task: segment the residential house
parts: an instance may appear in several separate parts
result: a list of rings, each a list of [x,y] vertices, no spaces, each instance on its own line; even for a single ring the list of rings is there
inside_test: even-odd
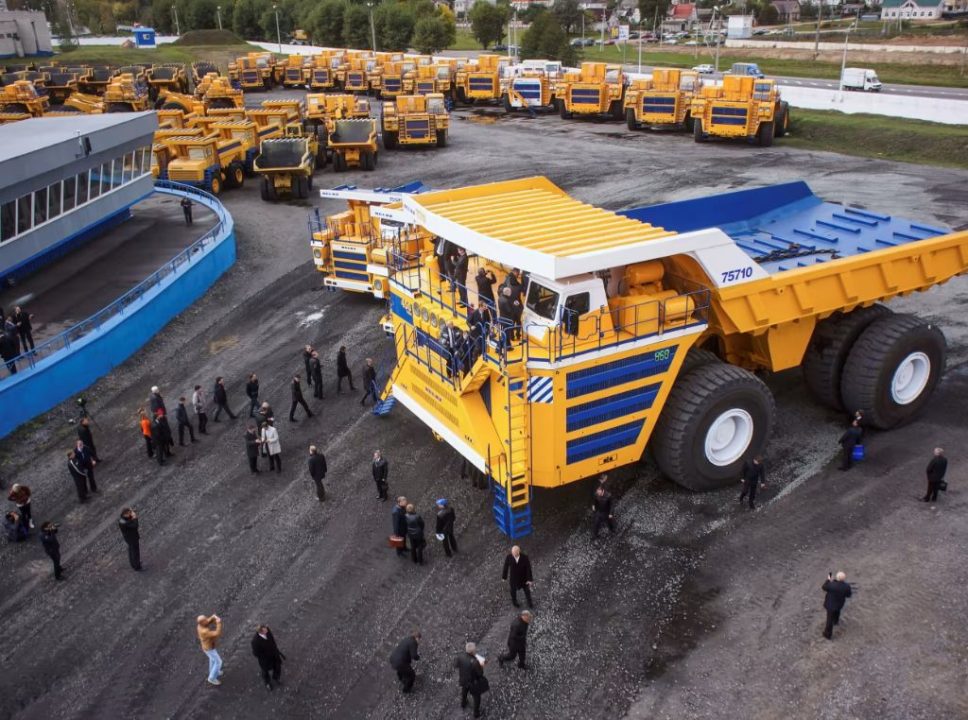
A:
[[[800,18],[800,3],[796,0],[775,0],[770,4],[777,10],[778,16],[778,23],[785,24],[793,22],[798,22]]]
[[[945,0],[928,0],[894,0],[883,0],[881,7],[881,20],[907,19],[912,20],[933,20],[940,19],[945,8]]]

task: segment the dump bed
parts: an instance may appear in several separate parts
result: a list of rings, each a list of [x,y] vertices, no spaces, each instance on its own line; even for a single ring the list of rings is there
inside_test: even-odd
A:
[[[344,119],[335,121],[333,130],[329,137],[329,146],[368,145],[375,141],[376,129],[376,121],[372,119]]]
[[[254,160],[254,169],[258,171],[291,170],[299,167],[308,156],[308,140],[304,138],[278,138],[264,141],[262,142],[260,155]]]

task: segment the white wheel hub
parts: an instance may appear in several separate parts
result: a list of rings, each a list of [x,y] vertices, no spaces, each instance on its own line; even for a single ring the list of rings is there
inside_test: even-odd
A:
[[[745,410],[738,408],[733,408],[724,412],[715,419],[708,429],[705,440],[704,447],[706,459],[712,464],[720,467],[729,465],[742,458],[752,442],[754,431],[754,424],[752,416]]]
[[[893,401],[900,405],[907,405],[919,398],[927,385],[931,374],[931,360],[924,352],[914,352],[905,357],[897,368],[893,376],[891,386],[891,393]]]

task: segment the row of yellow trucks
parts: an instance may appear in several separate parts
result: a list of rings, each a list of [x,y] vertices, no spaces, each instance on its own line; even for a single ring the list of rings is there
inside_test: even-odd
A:
[[[968,271],[968,233],[871,210],[827,202],[799,182],[612,212],[573,199],[545,178],[535,177],[432,192],[419,185],[374,191],[347,186],[321,191],[321,197],[348,201],[349,209],[324,219],[310,214],[312,256],[328,287],[374,295],[388,303],[383,326],[392,337],[395,355],[375,415],[400,403],[490,482],[494,520],[513,539],[530,533],[535,488],[559,488],[650,457],[664,476],[693,492],[734,485],[744,462],[765,451],[775,426],[775,400],[762,376],[800,366],[806,386],[818,401],[844,413],[862,409],[870,426],[884,431],[913,419],[929,403],[945,367],[946,341],[940,329],[929,320],[890,310],[886,301],[929,289]],[[480,295],[477,286],[462,288],[440,268],[441,248],[464,248],[470,258],[469,278],[480,268],[504,281],[513,271],[520,273],[509,286],[522,312],[472,327],[465,303],[494,305],[494,296]],[[466,341],[458,346],[443,342],[447,324],[462,330]]]

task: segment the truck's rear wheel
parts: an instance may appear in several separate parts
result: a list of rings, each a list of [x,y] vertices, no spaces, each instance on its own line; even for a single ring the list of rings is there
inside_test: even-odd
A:
[[[610,105],[609,114],[612,120],[619,121],[623,120],[623,103],[621,99],[612,101]]]
[[[802,361],[805,384],[818,401],[836,410],[845,410],[841,392],[841,379],[848,354],[859,336],[874,321],[892,313],[886,306],[876,305],[860,307],[848,313],[835,313],[817,324]],[[850,412],[860,408],[847,406]]]
[[[761,147],[770,147],[773,142],[775,129],[775,125],[773,121],[766,123],[761,123],[758,129],[758,142]]]
[[[395,131],[389,131],[383,130],[383,143],[385,149],[395,149],[398,145],[398,133]]]
[[[775,118],[775,137],[779,138],[785,135],[789,126],[789,104],[785,101],[781,101],[780,106]]]
[[[511,114],[514,110],[508,93],[503,93],[501,99],[501,101],[506,114]]]
[[[222,180],[219,174],[214,174],[209,183],[208,189],[211,194],[216,196],[220,194],[222,189]]]
[[[634,109],[628,108],[626,111],[626,118],[628,129],[633,131],[639,129],[639,125],[636,119]]]
[[[339,152],[335,152],[333,156],[333,168],[334,172],[340,172],[346,170],[346,160],[344,155]]]
[[[680,377],[691,370],[697,367],[713,363],[722,363],[721,359],[712,351],[699,348],[693,347],[687,354],[680,369],[679,374]]]
[[[263,176],[261,182],[260,190],[262,199],[265,201],[274,202],[277,198],[277,196],[273,182],[268,176]]]
[[[243,186],[245,177],[245,170],[243,165],[238,162],[232,162],[227,170],[226,185],[231,188],[239,188]]]
[[[691,115],[691,113],[687,112],[684,117],[683,126],[686,131],[690,133],[694,132],[694,120]]]
[[[436,133],[437,146],[440,148],[443,148],[447,146],[448,139],[448,135],[447,130],[437,130]]]
[[[706,142],[707,138],[703,130],[702,119],[693,119],[693,129],[694,139],[696,143]]]
[[[863,409],[867,420],[876,428],[888,429],[913,418],[927,403],[943,372],[946,354],[946,343],[943,333],[935,325],[924,322],[915,316],[898,314],[878,319],[865,329],[849,353],[841,381],[841,391],[844,402],[848,408]]]
[[[660,416],[650,445],[660,470],[677,484],[695,491],[706,491],[720,488],[738,481],[744,461],[761,452],[771,433],[775,412],[775,404],[771,392],[761,380],[748,371],[728,364],[708,362],[695,367],[677,378]]]
[[[558,100],[558,107],[561,118],[567,120],[572,119],[573,115],[571,112],[567,111],[566,103],[564,99]]]

